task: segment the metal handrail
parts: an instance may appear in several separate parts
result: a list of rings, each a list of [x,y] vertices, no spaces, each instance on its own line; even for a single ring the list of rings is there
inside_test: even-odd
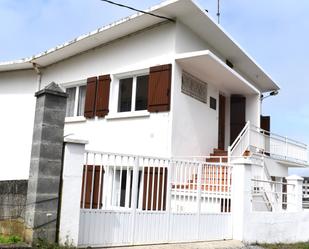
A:
[[[286,137],[269,131],[263,129],[255,125],[251,124],[250,127],[250,128],[254,128],[256,129],[260,132],[264,133],[264,135],[267,134],[267,136],[273,136],[271,137],[275,139],[282,140],[284,142],[290,142],[295,144],[296,145],[301,146],[306,148],[308,147],[307,144],[306,144],[302,142],[297,141],[297,140]],[[277,137],[279,138],[276,138]]]
[[[232,144],[232,145],[229,146],[229,150],[231,154],[232,153],[237,145],[238,145],[241,140],[241,139],[247,130],[250,125],[250,121],[247,121],[246,125],[244,127],[237,137],[236,138]]]
[[[295,186],[295,184],[281,182],[269,180],[256,179],[252,178],[251,181],[258,182],[270,183],[274,184],[283,185],[288,185]]]

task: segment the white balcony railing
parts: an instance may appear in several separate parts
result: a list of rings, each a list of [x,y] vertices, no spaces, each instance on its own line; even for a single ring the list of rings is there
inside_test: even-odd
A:
[[[238,156],[242,156],[248,149],[252,152],[269,156],[280,160],[292,162],[304,165],[308,165],[308,149],[306,144],[279,135],[262,129],[252,124],[248,121],[243,129],[235,140],[233,144],[229,148],[229,156],[233,157]]]

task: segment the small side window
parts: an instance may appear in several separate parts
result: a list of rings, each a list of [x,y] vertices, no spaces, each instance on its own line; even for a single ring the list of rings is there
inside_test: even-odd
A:
[[[210,108],[216,110],[217,106],[216,99],[212,97],[210,97]]]

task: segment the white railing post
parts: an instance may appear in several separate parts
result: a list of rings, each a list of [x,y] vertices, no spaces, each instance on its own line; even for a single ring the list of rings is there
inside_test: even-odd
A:
[[[302,210],[302,192],[303,178],[296,175],[291,175],[293,176],[286,177],[287,183],[287,210],[293,212],[297,212]]]
[[[167,242],[171,241],[170,240],[170,236],[171,214],[171,208],[172,190],[172,178],[174,171],[173,162],[174,161],[170,160],[168,166],[168,170],[167,172],[168,176],[167,181],[167,197],[166,201],[167,219]]]
[[[198,171],[197,188],[197,240],[199,240],[200,236],[200,223],[201,205],[201,200],[202,184],[201,185],[202,179],[202,163],[199,163],[198,166]]]
[[[131,207],[132,220],[131,225],[132,236],[131,239],[131,244],[134,245],[135,230],[136,218],[137,201],[138,191],[138,186],[139,168],[139,157],[135,157],[134,159],[133,174],[132,192]]]
[[[288,157],[288,148],[287,137],[285,137],[285,159],[289,158]]]
[[[247,122],[248,126],[247,130],[248,134],[248,148],[250,148],[251,143],[250,138],[251,140],[251,126],[250,121]]]
[[[271,205],[273,209],[273,211],[279,211],[277,210],[277,206],[276,204],[278,203],[275,203],[276,199],[275,197],[276,193],[275,185],[271,180],[270,185],[270,192],[271,190],[270,194],[269,199],[271,203]]]
[[[231,155],[232,157],[231,152],[231,146],[228,146],[228,155],[227,153],[228,157],[227,162],[229,166],[231,162]]]

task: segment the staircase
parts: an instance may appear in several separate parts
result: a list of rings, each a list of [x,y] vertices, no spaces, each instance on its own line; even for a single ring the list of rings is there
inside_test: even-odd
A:
[[[229,175],[228,168],[225,166],[221,166],[220,170],[215,166],[205,164],[202,169],[201,183],[201,187],[203,191],[220,192],[224,192],[228,191],[227,184],[227,180],[231,181],[231,177]],[[214,149],[208,158],[206,158],[206,162],[213,163],[228,163],[228,152],[224,150]],[[189,180],[185,183],[175,185],[171,188],[176,188],[184,190],[197,190],[198,177],[196,172]]]
[[[213,153],[210,154],[210,158],[208,158],[207,157],[206,162],[217,163],[219,163],[221,158],[221,162],[222,162],[226,163],[228,160],[227,155],[228,157],[228,152],[224,150],[218,149],[213,149]]]

